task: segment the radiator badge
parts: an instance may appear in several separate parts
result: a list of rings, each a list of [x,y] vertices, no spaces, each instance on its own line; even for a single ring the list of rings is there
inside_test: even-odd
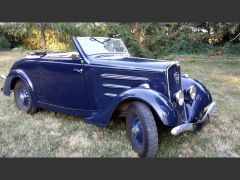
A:
[[[180,77],[178,72],[175,72],[174,74],[174,78],[176,83],[179,84],[180,79],[179,81],[179,79]]]

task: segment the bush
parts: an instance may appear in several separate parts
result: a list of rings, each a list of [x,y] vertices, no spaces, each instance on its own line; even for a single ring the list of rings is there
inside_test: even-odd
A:
[[[234,43],[230,42],[240,31],[240,23],[158,23],[80,23],[47,23],[45,30],[45,34],[46,44],[49,51],[67,51],[75,49],[74,45],[72,44],[71,37],[73,36],[113,36],[117,34],[121,34],[123,39],[132,55],[135,56],[151,58],[157,58],[167,56],[171,54],[196,54],[219,55],[224,55],[222,54],[240,56],[240,41],[236,39]],[[5,23],[1,25],[0,22],[0,49],[4,49],[13,48],[12,51],[25,51],[27,49],[37,50],[42,48],[41,36],[39,23]]]
[[[14,52],[23,52],[27,51],[26,47],[22,46],[18,46],[20,47],[16,47],[11,50]]]
[[[188,36],[184,34],[184,35],[181,36],[176,43],[173,44],[170,50],[170,51],[174,53],[187,54],[204,54],[208,53],[211,49],[212,46],[207,44],[202,43],[200,39],[192,35]]]
[[[224,53],[225,54],[230,55],[234,55],[239,56],[240,54],[240,43],[235,43],[237,44],[231,44],[225,48]]]
[[[0,36],[0,49],[9,49],[11,45],[7,38],[4,36]]]

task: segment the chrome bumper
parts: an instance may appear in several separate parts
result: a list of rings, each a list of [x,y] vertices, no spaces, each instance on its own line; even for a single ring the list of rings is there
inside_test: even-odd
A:
[[[213,102],[209,105],[208,105],[205,113],[203,117],[198,121],[194,123],[188,123],[182,124],[173,128],[171,131],[171,134],[175,136],[176,136],[184,132],[189,131],[193,132],[198,130],[202,128],[206,123],[208,121],[209,117],[213,112],[216,108],[216,103],[215,101]]]

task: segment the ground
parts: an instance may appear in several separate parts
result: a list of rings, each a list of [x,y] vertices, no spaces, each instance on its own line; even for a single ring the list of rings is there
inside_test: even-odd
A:
[[[0,157],[136,157],[137,155],[131,150],[131,146],[126,138],[125,126],[123,122],[114,122],[107,128],[99,127],[85,123],[81,118],[43,110],[33,115],[29,115],[22,112],[17,109],[13,100],[13,96],[7,97],[0,93]],[[157,157],[240,157],[240,62],[240,58],[236,57],[212,57],[192,55],[173,55],[168,57],[170,59],[178,59],[181,65],[182,73],[187,73],[192,77],[197,79],[207,86],[212,94],[213,99],[217,101],[218,106],[210,122],[206,125],[202,131],[195,133],[185,133],[177,137],[173,137],[170,133],[171,129],[167,128],[162,129],[159,133],[159,148]],[[10,52],[0,52],[0,75],[3,74],[7,75],[12,64],[18,59],[24,56],[24,53]],[[4,82],[0,79],[0,88]]]

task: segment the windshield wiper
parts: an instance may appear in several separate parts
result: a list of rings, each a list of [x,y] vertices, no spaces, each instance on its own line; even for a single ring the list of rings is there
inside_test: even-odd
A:
[[[91,37],[90,40],[93,40],[98,42],[102,44],[104,44],[104,42],[100,41],[97,39],[93,37]]]
[[[103,44],[108,41],[111,40],[111,37],[110,37],[107,39],[103,41],[101,41],[93,37],[91,37],[90,40],[93,40],[98,42],[102,44]]]
[[[115,34],[117,35],[112,35],[107,39],[102,42],[104,43],[112,39],[113,38],[119,38],[117,37],[121,36],[121,34]]]
[[[107,41],[111,40],[111,37],[109,37],[109,38],[103,41],[103,43],[107,42]]]

